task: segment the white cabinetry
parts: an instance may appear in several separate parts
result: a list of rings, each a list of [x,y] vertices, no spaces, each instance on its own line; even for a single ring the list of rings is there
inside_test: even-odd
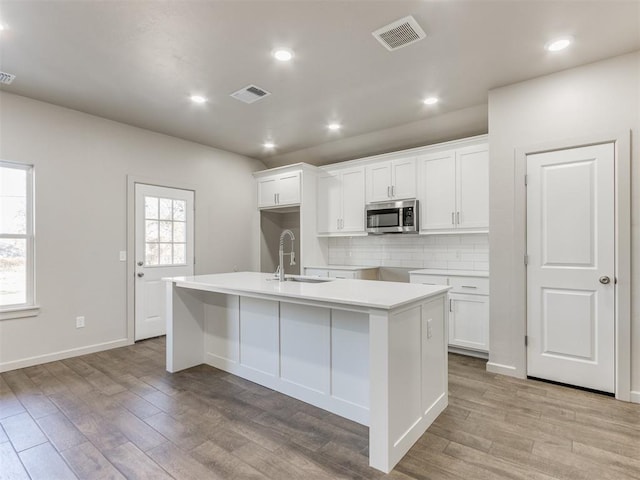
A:
[[[449,346],[458,351],[455,347],[466,350],[488,353],[489,347],[489,279],[485,277],[456,275],[451,273],[445,274],[421,273],[426,271],[415,271],[410,273],[410,283],[418,283],[438,285],[449,285],[453,288],[449,292]]]
[[[411,157],[377,162],[366,166],[366,174],[367,192],[366,199],[367,203],[382,201],[398,200],[410,198],[415,198],[417,193],[416,180],[416,162],[415,157]]]
[[[345,279],[377,280],[378,276],[378,267],[338,267],[332,268],[332,266],[328,266],[326,267],[304,267],[304,274],[308,276],[326,277],[330,278]]]
[[[254,217],[256,237],[254,254],[257,261],[252,269],[266,273],[272,273],[277,269],[279,238],[284,229],[291,229],[295,236],[295,249],[297,265],[285,271],[290,274],[301,274],[300,265],[304,263],[322,265],[328,263],[328,242],[316,235],[317,218],[317,175],[324,173],[320,168],[303,163],[299,163],[255,172],[258,214]]]
[[[300,171],[291,171],[284,173],[279,173],[259,178],[257,182],[258,186],[258,208],[269,208],[295,205],[300,204]]]
[[[466,231],[475,232],[488,230],[488,180],[489,165],[488,144],[483,144],[452,150],[448,150],[425,155],[419,157],[421,200],[420,208],[421,214],[420,230],[424,233],[455,231],[462,232]]]
[[[358,234],[365,234],[364,210],[365,198],[365,189],[364,166],[346,169],[332,170],[318,177],[317,222],[317,234],[325,236],[347,234],[351,235]]]

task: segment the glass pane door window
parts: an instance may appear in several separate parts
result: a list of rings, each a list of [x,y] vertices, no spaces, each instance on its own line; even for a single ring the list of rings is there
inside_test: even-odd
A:
[[[34,281],[33,256],[34,246],[33,223],[33,201],[32,166],[10,162],[0,161],[0,308],[9,309],[16,307],[30,306],[34,304]]]
[[[145,216],[145,266],[155,266],[182,265],[186,264],[186,201],[175,199],[150,196],[144,196]]]

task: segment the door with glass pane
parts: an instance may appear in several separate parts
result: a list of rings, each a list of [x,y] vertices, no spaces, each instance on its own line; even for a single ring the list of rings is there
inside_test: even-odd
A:
[[[135,223],[135,341],[166,334],[166,321],[163,277],[183,276],[194,275],[194,191],[142,184],[136,184]]]

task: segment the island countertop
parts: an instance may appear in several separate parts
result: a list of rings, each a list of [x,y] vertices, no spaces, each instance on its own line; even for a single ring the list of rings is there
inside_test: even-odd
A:
[[[284,300],[288,298],[387,310],[393,309],[444,293],[452,287],[445,285],[429,285],[367,280],[343,279],[334,279],[325,282],[309,283],[289,281],[281,282],[274,278],[273,274],[253,272],[233,272],[228,273],[166,278],[178,287],[231,294],[264,296]]]

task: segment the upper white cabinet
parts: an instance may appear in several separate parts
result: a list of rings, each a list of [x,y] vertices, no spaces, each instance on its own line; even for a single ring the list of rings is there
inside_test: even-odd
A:
[[[421,196],[420,211],[421,218],[420,229],[423,233],[450,231],[487,231],[489,223],[488,193],[489,157],[487,144],[483,144],[419,156]]]
[[[350,235],[365,233],[364,209],[365,201],[365,184],[364,167],[356,167],[329,171],[325,174],[318,175],[317,192],[317,234],[322,235]]]
[[[366,166],[366,203],[374,202],[398,200],[410,198],[416,198],[417,191],[416,184],[416,161],[415,157],[411,157],[377,162]]]
[[[300,177],[300,171],[290,171],[262,177],[257,179],[258,191],[258,208],[270,208],[300,204]]]

